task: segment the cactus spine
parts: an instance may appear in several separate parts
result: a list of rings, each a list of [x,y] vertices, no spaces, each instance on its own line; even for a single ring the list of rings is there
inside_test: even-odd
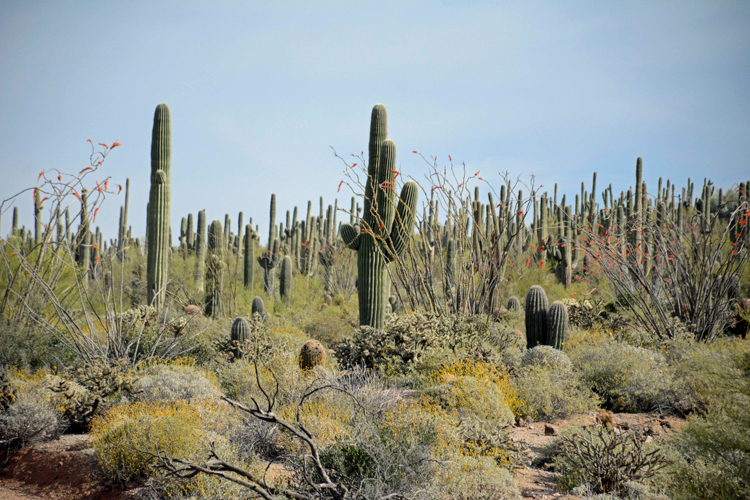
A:
[[[549,304],[547,296],[543,288],[538,285],[534,285],[529,290],[526,296],[525,311],[525,320],[527,344],[527,348],[531,349],[537,345],[543,345],[546,343],[547,315]]]
[[[222,226],[220,220],[214,220],[209,228],[207,250],[208,250],[206,280],[206,300],[205,315],[217,318],[222,317],[224,312],[223,309],[222,290],[224,269],[224,256],[225,244],[223,240]]]
[[[552,302],[552,304],[547,312],[547,337],[546,344],[559,350],[563,350],[566,339],[568,327],[568,313],[567,308],[564,303],[560,301]]]
[[[167,104],[159,104],[155,111],[152,134],[151,155],[151,185],[148,210],[147,296],[148,303],[153,305],[158,311],[163,307],[168,276],[170,245],[169,235],[170,231],[170,211],[171,193],[170,189],[171,171],[171,129],[170,112]]]
[[[419,187],[412,181],[407,182],[403,187],[397,209],[395,205],[395,194],[394,190],[396,150],[395,143],[387,139],[387,115],[385,106],[377,103],[372,110],[370,131],[368,177],[365,190],[365,203],[362,228],[343,224],[341,233],[347,246],[358,251],[359,305],[361,325],[380,329],[384,326],[390,289],[390,279],[387,269],[388,262],[401,256],[405,250],[412,234]]]

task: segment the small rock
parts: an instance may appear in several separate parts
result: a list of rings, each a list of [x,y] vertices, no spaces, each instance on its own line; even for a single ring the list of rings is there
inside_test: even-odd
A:
[[[545,435],[557,436],[558,432],[556,428],[548,424],[545,424],[544,431],[545,431]]]

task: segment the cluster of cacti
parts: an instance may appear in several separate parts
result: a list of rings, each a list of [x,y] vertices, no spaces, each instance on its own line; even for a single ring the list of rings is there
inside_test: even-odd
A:
[[[387,269],[388,262],[404,253],[411,237],[419,187],[412,180],[403,185],[397,208],[395,201],[396,145],[387,138],[387,120],[386,109],[381,103],[373,108],[371,118],[368,175],[365,191],[364,212],[360,225],[342,224],[341,236],[347,247],[358,251],[358,286],[360,325],[382,328],[385,322],[386,308],[390,294],[390,279]]]
[[[527,348],[531,349],[538,345],[546,345],[562,350],[566,339],[568,326],[568,315],[567,308],[563,302],[557,301],[550,306],[546,293],[540,285],[534,285],[528,290],[525,301],[525,320]]]

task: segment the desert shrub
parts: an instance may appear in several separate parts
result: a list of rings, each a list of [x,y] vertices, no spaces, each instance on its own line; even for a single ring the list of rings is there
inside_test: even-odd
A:
[[[570,429],[552,445],[553,468],[560,473],[559,483],[563,489],[569,490],[575,487],[585,486],[596,493],[609,493],[620,494],[623,490],[625,481],[642,481],[650,478],[669,464],[659,447],[645,445],[645,437],[631,432],[625,432],[602,425],[597,425],[584,428]]]
[[[514,373],[513,383],[518,393],[519,404],[515,414],[519,416],[527,416],[535,420],[550,421],[556,418],[564,418],[574,413],[580,413],[592,410],[599,406],[599,400],[591,390],[583,384],[572,370],[557,370],[552,367],[530,365]]]
[[[414,313],[402,316],[394,315],[389,316],[385,328],[380,330],[367,327],[360,327],[353,337],[336,344],[335,355],[342,367],[347,368],[362,366],[390,373],[405,373],[419,363],[424,355],[431,350],[440,349],[456,350],[478,348],[489,336],[489,324],[482,318],[451,315],[438,316],[431,314]]]
[[[601,396],[607,406],[613,410],[628,412],[649,411],[659,404],[671,383],[671,373],[663,355],[650,350],[612,341],[605,341],[600,343],[584,345],[569,353],[581,381]]]
[[[549,367],[556,371],[568,371],[572,369],[572,363],[566,353],[562,351],[549,346],[539,345],[531,349],[525,351],[522,356],[521,361],[524,367],[532,366]]]
[[[0,449],[9,450],[56,439],[65,427],[64,422],[59,413],[50,403],[42,398],[39,394],[29,393],[20,396],[4,410],[0,409]]]
[[[675,454],[675,465],[672,471],[669,492],[674,499],[737,499],[750,497],[750,393],[750,353],[746,342],[736,341],[729,342],[723,341],[698,348],[685,359],[686,365],[678,368],[678,372],[692,365],[697,376],[691,382],[691,388],[697,400],[706,410],[690,417],[682,433],[674,438],[671,444]]]
[[[137,400],[145,402],[185,400],[186,401],[202,399],[207,400],[217,399],[222,395],[220,391],[201,369],[193,366],[177,364],[155,364],[140,371],[140,376],[137,387],[140,391],[137,396]]]
[[[465,456],[461,455],[434,467],[434,471],[430,486],[426,493],[426,498],[445,500],[451,499],[466,500],[518,500],[522,498],[519,490],[510,472],[506,469],[498,467],[491,457]]]
[[[424,400],[445,410],[457,412],[461,419],[472,418],[489,423],[497,427],[505,427],[513,424],[515,420],[513,411],[519,406],[518,395],[507,374],[492,364],[463,360],[448,364],[432,376],[432,385],[423,390],[421,396]]]
[[[384,413],[381,420],[362,421],[358,431],[343,439],[336,439],[323,449],[321,457],[335,479],[350,487],[356,498],[377,498],[396,491],[407,497],[425,487],[430,480],[433,458],[445,442],[446,422],[439,420],[439,414],[421,405],[402,403]]]
[[[341,311],[329,310],[333,308],[328,308],[328,310],[312,315],[302,326],[302,330],[308,337],[319,341],[326,347],[331,348],[337,343],[350,336],[358,323],[355,318],[350,318],[344,314],[340,314]]]
[[[208,442],[214,442],[217,452],[221,456],[240,464],[250,465],[240,460],[226,438],[216,433],[201,421],[201,413],[199,409],[184,402],[168,403],[145,403],[140,402],[112,407],[106,415],[96,418],[92,423],[94,457],[106,478],[118,482],[123,482],[136,479],[148,479],[151,487],[160,493],[160,498],[191,494],[211,496],[220,491],[229,494],[228,486],[209,476],[199,476],[185,481],[167,477],[158,467],[157,455],[161,453],[173,457],[190,460],[203,461],[208,457]]]

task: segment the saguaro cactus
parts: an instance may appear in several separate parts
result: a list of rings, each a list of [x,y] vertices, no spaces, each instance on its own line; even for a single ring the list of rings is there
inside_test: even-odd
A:
[[[171,172],[171,130],[170,111],[167,105],[162,103],[157,106],[154,117],[151,150],[151,185],[148,210],[147,297],[148,302],[158,310],[162,308],[164,304],[166,286],[168,279],[168,270],[170,247],[169,235],[170,231],[170,213],[171,193],[170,188]]]
[[[255,239],[257,239],[257,235],[252,228],[252,224],[247,224],[245,227],[244,248],[243,277],[243,283],[245,288],[252,291],[254,287],[254,267],[253,269]]]
[[[547,314],[549,303],[546,293],[542,287],[538,285],[534,285],[528,290],[525,301],[525,321],[527,344],[527,348],[531,349],[537,345],[546,343]]]
[[[552,304],[547,312],[547,337],[546,344],[559,350],[563,350],[567,334],[569,318],[566,305],[560,301],[552,302]]]
[[[204,291],[205,264],[206,250],[206,218],[205,209],[198,212],[195,248],[196,256],[197,257],[196,262],[195,281],[198,291]]]
[[[206,304],[205,311],[206,315],[216,318],[223,316],[223,308],[222,291],[224,268],[224,257],[225,245],[223,238],[222,226],[220,220],[214,220],[209,229],[207,251],[208,249],[206,280]]]
[[[413,181],[408,181],[403,187],[397,208],[394,192],[396,148],[395,143],[387,139],[387,115],[385,106],[377,103],[372,110],[370,131],[368,177],[365,189],[365,204],[361,227],[345,224],[341,226],[341,235],[344,242],[351,249],[358,250],[358,263],[360,324],[381,329],[385,323],[386,307],[390,293],[390,278],[387,271],[387,263],[402,255],[406,248],[413,231],[414,217],[418,195],[418,185]]]
[[[288,254],[283,258],[281,266],[280,289],[280,294],[282,298],[287,300],[287,303],[290,299],[292,287],[292,263],[291,258]]]

